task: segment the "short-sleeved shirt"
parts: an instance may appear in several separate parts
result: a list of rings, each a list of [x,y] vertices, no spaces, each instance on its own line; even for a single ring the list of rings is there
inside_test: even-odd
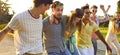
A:
[[[91,38],[92,32],[94,32],[98,30],[98,26],[93,22],[91,20],[92,24],[87,23],[86,25],[83,23],[82,22],[83,26],[82,24],[81,34],[78,33],[78,29],[75,33],[75,35],[77,39],[77,43],[76,43],[79,48],[90,47],[92,46]]]
[[[17,14],[14,16],[13,17],[9,23],[8,25],[9,27],[10,28],[15,31],[15,33],[14,40],[16,51],[17,49],[16,54],[20,54],[21,55],[25,53],[31,53],[35,54],[38,53],[42,53],[43,52],[42,39],[42,18],[40,14],[40,17],[37,19],[33,18],[29,12],[28,10],[26,11],[25,11],[21,13]]]
[[[50,24],[49,22],[49,18],[50,20],[51,16],[48,17],[43,20],[43,29],[44,35],[46,38],[45,43],[45,47],[48,53],[49,52],[55,52],[59,53],[64,51],[64,46],[63,39],[63,35],[62,31],[63,33],[62,29],[62,25],[61,20],[59,24],[54,24],[56,23]]]

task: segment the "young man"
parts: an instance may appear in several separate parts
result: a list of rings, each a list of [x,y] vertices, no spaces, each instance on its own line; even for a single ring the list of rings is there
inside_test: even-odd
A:
[[[109,20],[109,15],[108,17],[107,11],[109,10],[110,6],[110,4],[108,7],[106,12],[103,5],[100,6],[100,7],[104,14],[105,15],[104,18],[100,18],[96,16],[97,11],[98,7],[95,5],[94,4],[91,8],[91,13],[90,17],[92,21],[94,21],[99,27],[99,24],[105,22]],[[98,54],[97,53],[97,42],[96,37],[97,37],[95,33],[93,31],[92,36],[92,40],[94,51],[94,55]]]
[[[52,0],[33,0],[34,5],[35,6],[30,9],[21,13],[14,15],[14,16],[9,23],[0,33],[0,41],[6,36],[9,31],[14,30],[15,32],[14,43],[15,41],[16,54],[19,55],[42,55],[43,51],[42,40],[42,14],[48,9],[49,9],[50,4],[52,4]]]
[[[88,6],[86,6],[82,7],[82,8],[84,12],[84,14],[82,20],[82,24],[81,22],[82,26],[80,27],[81,29],[81,31],[77,30],[75,34],[77,38],[77,44],[79,51],[81,54],[82,55],[94,55],[94,51],[91,39],[91,36],[92,32],[96,32],[94,33],[101,39],[99,40],[103,40],[102,41],[106,46],[107,50],[111,51],[110,47],[108,45],[100,32],[97,25],[92,21],[90,19],[90,15],[91,13]],[[78,28],[79,28],[79,27],[78,26]]]
[[[43,24],[43,29],[44,35],[46,39],[45,40],[45,45],[47,52],[48,55],[65,55],[65,49],[63,43],[63,38],[62,27],[61,18],[63,11],[63,3],[59,2],[60,1],[55,1],[52,5],[51,7],[52,11],[52,15],[47,17],[48,18],[44,19]]]
[[[120,32],[120,12],[115,12],[115,14],[113,20],[110,20],[109,23],[108,32],[106,36],[106,40],[107,42],[110,46],[114,46],[117,52],[117,55],[120,55],[120,45],[118,40],[117,39],[117,34],[116,36],[117,32]],[[106,52],[106,55],[110,55],[112,54],[107,51]]]

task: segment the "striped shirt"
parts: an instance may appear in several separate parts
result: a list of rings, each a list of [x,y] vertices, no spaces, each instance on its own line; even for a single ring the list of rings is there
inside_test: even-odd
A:
[[[17,14],[14,16],[13,17],[9,23],[9,25],[8,23],[9,28],[13,29],[15,32],[14,38],[14,42],[16,49],[16,54],[21,55],[25,53],[30,53],[34,54],[43,52],[42,39],[42,26],[43,28],[42,23],[42,16],[40,15],[41,16],[37,19],[33,18],[29,12],[28,11],[24,11],[24,12]]]

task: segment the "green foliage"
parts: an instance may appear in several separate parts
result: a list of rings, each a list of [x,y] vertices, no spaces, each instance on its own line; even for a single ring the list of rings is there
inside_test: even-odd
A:
[[[103,27],[108,27],[109,21],[105,21],[107,22],[100,23],[100,25],[98,26]]]
[[[120,0],[117,2],[117,11],[120,12]]]
[[[48,13],[46,11],[43,15],[43,19],[48,16]]]
[[[1,30],[8,24],[1,24],[0,26],[0,30]]]
[[[9,1],[7,0],[0,0],[0,24],[7,23],[9,22],[14,13],[13,11],[13,14],[9,14],[10,5],[9,7],[10,4],[6,3]]]

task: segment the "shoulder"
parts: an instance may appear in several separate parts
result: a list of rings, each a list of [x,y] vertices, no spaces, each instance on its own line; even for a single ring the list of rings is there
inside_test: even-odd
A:
[[[29,14],[28,11],[25,11],[17,13],[12,17],[14,18],[18,18],[25,17]]]
[[[67,20],[67,16],[66,15],[62,15],[61,20],[62,22],[66,22]]]
[[[50,22],[48,20],[50,16],[47,17],[43,19],[43,24],[46,23]]]
[[[91,20],[92,27],[93,26],[98,26],[95,22]]]

